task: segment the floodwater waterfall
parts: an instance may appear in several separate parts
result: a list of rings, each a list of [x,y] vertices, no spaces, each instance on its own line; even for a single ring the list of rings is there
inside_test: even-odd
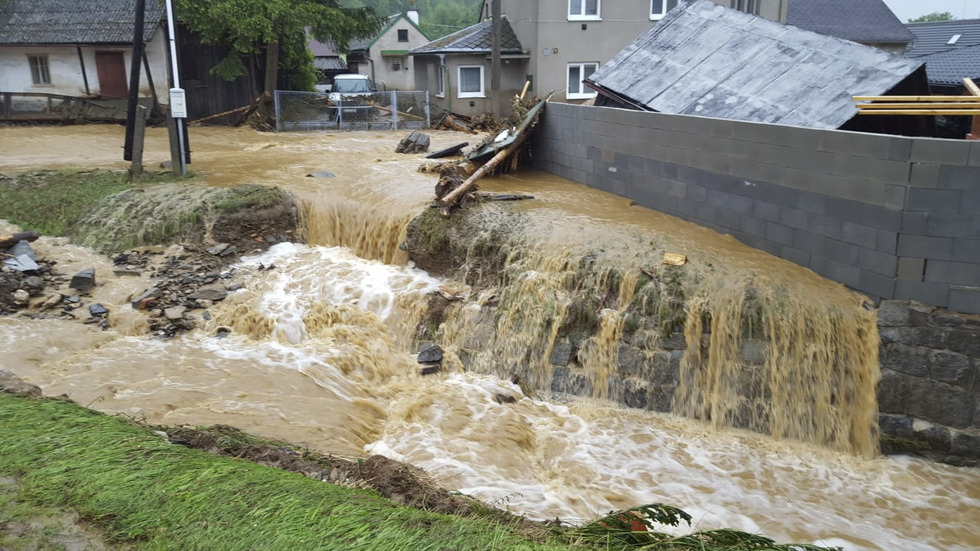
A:
[[[39,256],[57,258],[63,274],[95,265],[101,282],[95,293],[117,322],[107,331],[71,321],[0,317],[0,364],[55,395],[65,393],[81,404],[162,424],[226,424],[347,456],[380,453],[421,466],[443,485],[533,518],[580,522],[615,509],[656,502],[676,504],[693,515],[696,529],[735,528],[787,541],[836,545],[852,550],[965,550],[980,547],[975,521],[980,511],[980,472],[908,458],[876,456],[874,387],[877,377],[875,312],[864,307],[864,298],[809,272],[707,230],[533,170],[480,182],[487,191],[534,193],[536,200],[492,207],[525,238],[502,242],[485,226],[471,232],[471,247],[460,251],[462,277],[438,278],[413,266],[401,248],[408,222],[430,203],[435,178],[415,171],[420,159],[392,153],[400,135],[384,133],[268,135],[243,129],[190,128],[195,154],[193,169],[203,186],[254,182],[283,187],[300,198],[308,244],[279,244],[232,267],[244,287],[213,307],[197,330],[169,340],[145,336],[127,298],[149,285],[149,279],[113,275],[111,260],[47,236],[35,243]],[[81,127],[0,128],[5,147],[0,172],[11,173],[37,166],[114,166],[121,129],[92,125]],[[446,350],[443,373],[421,377],[414,355],[421,340],[439,342]],[[615,406],[627,392],[675,412],[668,414]],[[147,156],[167,157],[164,132],[150,129]],[[438,325],[429,317],[435,291],[450,297]],[[662,267],[663,252],[686,253],[686,266]],[[433,132],[434,149],[458,142],[456,134]],[[550,394],[558,380],[580,395]],[[329,168],[333,179],[306,176]],[[517,374],[533,397],[509,379]]]

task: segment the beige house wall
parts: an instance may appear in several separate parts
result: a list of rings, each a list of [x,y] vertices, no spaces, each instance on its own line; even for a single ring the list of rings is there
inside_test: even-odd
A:
[[[411,49],[428,43],[429,39],[414,25],[408,20],[406,16],[402,16],[373,43],[368,50],[368,64],[358,65],[358,72],[369,76],[374,82],[377,89],[414,90],[419,89],[416,84],[413,57],[406,54],[398,55],[384,55],[384,52],[406,52]],[[406,30],[408,34],[408,42],[398,42],[398,30]],[[399,61],[399,68],[392,68],[392,62]]]
[[[600,0],[598,17],[569,15],[569,0],[501,0],[501,11],[506,16],[525,50],[529,53],[528,74],[533,80],[533,92],[542,95],[555,90],[554,100],[581,104],[585,99],[567,99],[566,94],[569,64],[584,63],[596,63],[600,65],[608,61],[661,18],[652,14],[652,0]],[[755,0],[757,15],[776,21],[785,21],[786,0]],[[722,6],[737,8],[739,0],[711,0]],[[491,0],[486,0],[482,14],[485,19],[491,16]]]

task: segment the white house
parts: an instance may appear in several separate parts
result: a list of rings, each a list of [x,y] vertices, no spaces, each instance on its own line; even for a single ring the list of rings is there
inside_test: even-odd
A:
[[[418,12],[413,10],[391,16],[386,26],[376,35],[370,39],[352,42],[347,59],[347,64],[350,72],[368,75],[379,89],[414,90],[416,86],[413,61],[408,52],[414,48],[426,44],[430,40],[418,26]]]
[[[32,110],[39,100],[47,104],[50,97],[64,96],[102,102],[110,105],[128,97],[135,18],[135,1],[128,0],[8,0],[0,4],[0,94],[3,98],[0,114],[8,116],[20,110]],[[149,103],[152,98],[163,104],[168,102],[168,49],[164,5],[156,0],[147,0],[143,38],[146,45],[138,94]]]

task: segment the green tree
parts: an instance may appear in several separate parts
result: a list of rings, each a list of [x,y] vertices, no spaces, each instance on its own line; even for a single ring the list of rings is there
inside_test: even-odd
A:
[[[418,25],[429,38],[436,39],[461,29],[477,23],[482,0],[415,0],[414,7],[419,13],[420,21]],[[372,7],[379,15],[388,16],[404,12],[412,8],[412,0],[346,0],[346,5],[362,7]]]
[[[241,56],[257,56],[264,51],[266,69],[265,92],[277,86],[294,89],[311,89],[316,80],[312,57],[306,45],[306,29],[315,38],[322,41],[332,41],[342,51],[346,51],[350,40],[372,36],[382,28],[385,20],[369,7],[345,7],[337,0],[175,0],[175,18],[200,35],[205,44],[222,44],[230,47],[230,53],[210,70],[214,75],[230,80],[249,74]]]
[[[956,19],[951,12],[933,12],[907,21],[910,23],[944,21],[950,21]]]

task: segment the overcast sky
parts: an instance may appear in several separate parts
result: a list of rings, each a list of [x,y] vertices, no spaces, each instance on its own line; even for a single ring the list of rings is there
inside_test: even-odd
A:
[[[980,0],[883,0],[904,24],[910,19],[934,12],[950,12],[957,19],[980,19]]]

